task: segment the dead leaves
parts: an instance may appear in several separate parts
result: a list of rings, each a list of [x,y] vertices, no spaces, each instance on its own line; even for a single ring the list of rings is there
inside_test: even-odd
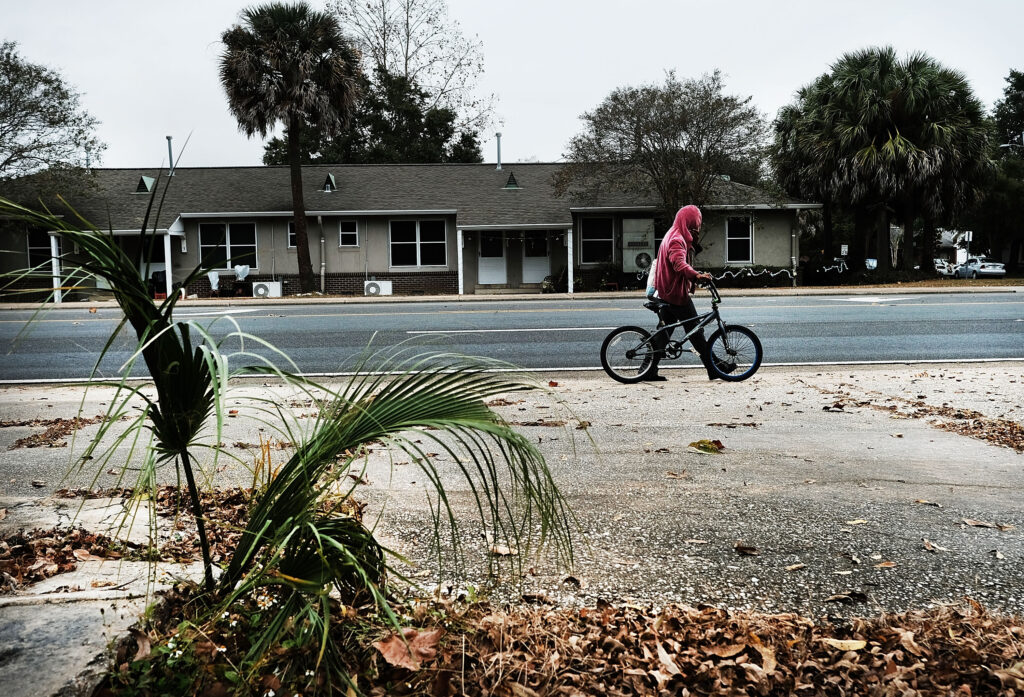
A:
[[[73,432],[85,426],[94,424],[104,421],[106,417],[98,415],[92,418],[77,417],[70,419],[57,418],[53,419],[39,419],[28,421],[6,421],[0,422],[0,427],[24,426],[47,427],[44,432],[31,435],[17,440],[9,446],[9,450],[24,448],[37,448],[42,447],[59,448],[66,447],[67,443],[62,439]]]
[[[534,607],[498,611],[488,606],[470,606],[455,618],[443,615],[448,627],[465,627],[463,635],[448,635],[429,665],[420,660],[421,672],[411,676],[409,663],[380,674],[378,685],[416,680],[408,685],[417,694],[485,694],[506,697],[616,695],[620,697],[660,694],[819,694],[813,686],[829,686],[828,694],[870,694],[883,684],[894,694],[946,694],[952,679],[962,695],[993,694],[1024,681],[1024,665],[1016,649],[1024,629],[1014,617],[988,617],[981,608],[944,608],[841,622],[838,626],[793,615],[765,615],[708,608],[669,606],[659,610],[605,604],[577,610]],[[396,660],[411,660],[400,637],[392,639]]]
[[[392,634],[384,640],[374,642],[373,646],[390,665],[413,671],[419,671],[422,665],[428,663],[436,658],[438,651],[438,643],[444,632],[440,629],[421,631],[411,628],[402,628],[402,635]]]
[[[112,542],[105,536],[89,532],[81,528],[64,529],[55,528],[46,530],[18,531],[3,535],[0,539],[0,574],[4,581],[0,594],[5,590],[14,591],[23,586],[76,569],[78,562],[120,557],[119,553],[112,551]]]
[[[962,519],[962,521],[967,526],[996,529],[1003,531],[1009,531],[1015,529],[1015,526],[1011,524],[999,523],[994,523],[972,519],[966,518]]]

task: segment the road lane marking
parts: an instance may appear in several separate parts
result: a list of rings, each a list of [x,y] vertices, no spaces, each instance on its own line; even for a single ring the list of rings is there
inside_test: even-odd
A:
[[[859,297],[843,298],[844,301],[849,302],[854,302],[877,303],[904,300],[917,299],[921,296],[887,296],[883,297],[879,296],[868,296],[866,297]]]
[[[612,326],[607,327],[573,327],[551,328],[519,328],[497,329],[475,329],[431,330],[407,330],[405,334],[460,334],[493,333],[532,332],[555,332],[578,331],[609,331],[617,327]]]

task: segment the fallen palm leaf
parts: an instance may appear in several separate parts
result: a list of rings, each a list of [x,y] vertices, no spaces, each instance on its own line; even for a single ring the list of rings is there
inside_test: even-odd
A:
[[[742,544],[742,542],[737,542],[734,546],[735,551],[742,556],[751,556],[758,555],[759,553],[758,549],[755,547]]]

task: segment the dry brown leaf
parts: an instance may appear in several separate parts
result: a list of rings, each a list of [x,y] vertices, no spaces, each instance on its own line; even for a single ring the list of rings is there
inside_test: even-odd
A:
[[[770,674],[775,670],[777,663],[774,650],[769,646],[765,645],[755,633],[750,635],[752,645],[760,654],[762,658],[762,669],[766,674]]]
[[[695,451],[710,454],[719,454],[725,447],[723,443],[719,440],[703,439],[689,443],[688,447]]]
[[[855,519],[857,520],[846,521],[845,524],[848,525],[862,525],[868,523],[869,521],[862,519]]]
[[[842,640],[831,638],[824,638],[821,641],[837,649],[844,651],[857,651],[866,647],[867,643],[863,640]]]
[[[111,587],[116,585],[116,583],[112,581],[101,581],[95,580],[90,583],[92,588],[100,588]]]
[[[560,384],[556,381],[549,381],[548,386],[551,387],[558,387],[559,385]]]
[[[91,554],[88,550],[80,548],[73,550],[72,555],[79,561],[94,561],[92,560],[102,561],[104,558]]]
[[[803,563],[796,563],[785,568],[786,572],[790,572],[805,568],[807,564]]]
[[[663,668],[671,675],[679,674],[680,670],[671,656],[664,648],[660,642],[656,642],[656,646],[659,660]]]
[[[704,648],[705,653],[711,654],[723,658],[730,658],[740,653],[745,650],[747,644],[731,644],[724,646],[717,646]]]
[[[976,527],[993,528],[997,528],[996,524],[984,521],[982,521],[971,519],[965,518],[961,520],[969,526]]]
[[[875,565],[875,568],[893,568],[897,566],[896,562],[888,561],[884,561]]]
[[[150,655],[151,651],[151,644],[149,636],[137,627],[130,627],[129,631],[131,635],[135,640],[136,644],[136,652],[133,660],[140,660]]]
[[[538,693],[532,689],[519,683],[511,683],[511,690],[513,697],[539,697]]]
[[[6,508],[2,508],[1,510],[0,508],[0,521],[4,520],[6,518],[7,514],[7,510]]]
[[[734,544],[734,550],[742,556],[752,556],[760,554],[756,547],[745,545],[740,541],[739,541]]]
[[[517,554],[518,551],[505,545],[495,544],[490,547],[489,551],[492,555],[499,556],[513,556]]]
[[[948,552],[950,550],[935,544],[926,538],[923,538],[923,545],[926,550],[930,552],[936,553],[940,551]]]
[[[933,502],[928,501],[923,499],[917,499],[913,502],[917,504],[935,506],[933,507],[942,508],[941,504]]]
[[[386,639],[372,644],[389,664],[411,670],[419,670],[423,663],[431,661],[437,654],[437,646],[440,638],[443,634],[443,629],[434,629],[421,632],[413,628],[402,628],[402,635],[392,634]]]

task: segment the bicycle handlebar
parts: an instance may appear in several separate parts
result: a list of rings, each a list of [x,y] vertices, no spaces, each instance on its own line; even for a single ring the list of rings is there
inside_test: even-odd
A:
[[[712,278],[708,280],[700,281],[697,283],[698,287],[708,289],[712,297],[712,302],[716,304],[721,301],[721,297],[715,284]]]

